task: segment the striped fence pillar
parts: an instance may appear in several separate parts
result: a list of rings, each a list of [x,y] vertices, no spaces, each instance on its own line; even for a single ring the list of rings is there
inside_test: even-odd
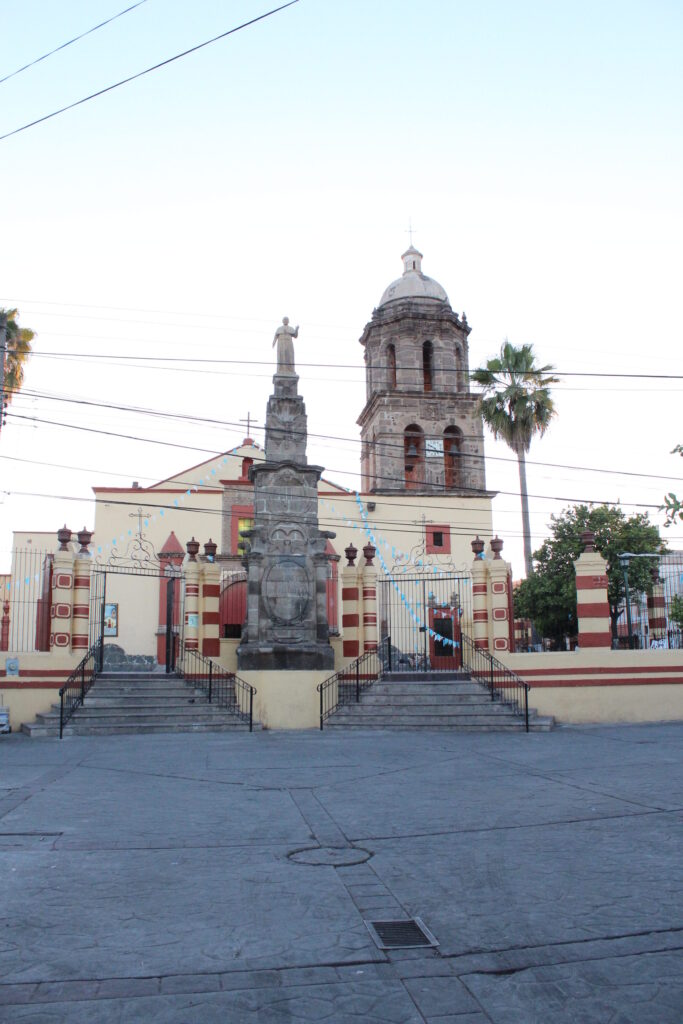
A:
[[[187,650],[199,650],[199,601],[200,579],[200,566],[197,560],[197,553],[199,549],[199,543],[193,537],[187,544],[188,559],[184,566],[185,586],[184,619],[184,645]]]
[[[482,558],[484,547],[484,543],[478,536],[470,543],[475,557],[472,566],[472,598],[473,640],[475,647],[482,648],[488,651],[489,643],[488,616],[488,574],[486,562]]]
[[[201,651],[204,656],[210,658],[218,657],[220,653],[220,616],[219,609],[220,587],[220,566],[214,561],[216,549],[215,543],[210,540],[204,547],[205,560],[201,565]]]
[[[377,576],[376,569],[373,565],[373,560],[376,554],[376,548],[369,542],[363,549],[365,564],[362,569],[362,593],[363,652],[373,649],[378,647],[377,626]]]
[[[500,553],[503,547],[503,542],[498,536],[491,540],[491,548],[494,558],[485,564],[488,570],[488,583],[490,598],[491,617],[489,623],[489,638],[490,648],[493,652],[506,651],[510,649],[509,581],[510,569],[508,563],[503,560]]]
[[[580,648],[610,648],[612,639],[611,634],[611,624],[607,591],[608,583],[605,560],[594,547],[595,535],[592,531],[586,530],[580,535],[584,550],[574,563],[576,575],[578,634],[578,643]]]
[[[74,593],[74,556],[68,545],[71,537],[71,531],[65,526],[57,532],[60,546],[54,557],[53,564],[52,587],[50,610],[50,650],[71,651],[72,618],[72,612]]]
[[[343,657],[351,660],[357,658],[360,653],[359,629],[360,623],[360,593],[358,571],[354,564],[358,553],[354,545],[350,544],[345,550],[347,564],[342,571],[342,628],[343,632],[342,651]]]
[[[652,590],[647,599],[649,636],[650,642],[665,640],[667,635],[667,625],[665,591],[664,585],[660,579],[658,571],[655,567],[653,571],[653,583]]]
[[[72,651],[84,655],[89,647],[89,620],[91,555],[88,548],[92,535],[92,531],[87,531],[84,527],[77,536],[80,547],[74,561],[74,573],[72,619],[71,646]]]

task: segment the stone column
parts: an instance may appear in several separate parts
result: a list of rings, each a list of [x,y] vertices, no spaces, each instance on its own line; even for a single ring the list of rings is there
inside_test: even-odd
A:
[[[649,637],[650,642],[665,640],[667,635],[666,603],[664,585],[660,579],[658,569],[654,568],[652,572],[653,580],[652,592],[647,597]]]
[[[490,648],[493,652],[508,651],[510,647],[509,597],[508,591],[510,567],[501,557],[501,551],[503,547],[503,541],[497,536],[491,540],[491,549],[493,553],[493,559],[487,563],[491,613],[491,619],[489,625]]]
[[[74,557],[68,546],[72,532],[65,526],[57,532],[60,547],[54,557],[53,566],[52,589],[50,615],[50,649],[70,651],[71,647],[72,614],[74,575]]]
[[[205,657],[212,658],[218,657],[220,653],[220,616],[219,609],[220,587],[220,566],[214,561],[217,545],[210,540],[204,547],[205,560],[201,565],[201,652]]]
[[[376,649],[378,645],[377,628],[377,573],[373,563],[376,552],[376,548],[369,542],[363,549],[363,554],[365,558],[365,564],[362,570],[362,596],[363,648],[364,652],[372,649]]]
[[[200,567],[196,557],[199,549],[199,544],[194,537],[187,544],[188,560],[184,568],[185,582],[184,631],[184,643],[186,650],[199,650],[199,591]]]
[[[474,646],[488,650],[489,646],[488,615],[488,573],[486,563],[481,556],[484,549],[484,543],[478,536],[470,543],[475,557],[472,566],[472,592],[473,638]]]
[[[595,535],[592,531],[586,530],[580,535],[584,550],[574,563],[576,575],[578,634],[579,648],[611,648],[611,626],[607,593],[608,579],[606,572],[606,561],[594,547]]]
[[[342,571],[342,625],[343,635],[342,652],[344,658],[354,659],[360,655],[359,630],[359,624],[360,592],[357,568],[354,563],[358,553],[354,545],[350,544],[345,550],[347,564]]]
[[[71,645],[72,651],[83,656],[87,653],[89,646],[89,620],[91,555],[88,548],[92,535],[92,531],[87,531],[84,527],[77,536],[80,547],[74,561],[74,578]]]

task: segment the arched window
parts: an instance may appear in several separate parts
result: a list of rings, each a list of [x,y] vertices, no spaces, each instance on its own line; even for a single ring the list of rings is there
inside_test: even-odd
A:
[[[393,391],[396,387],[396,355],[394,343],[390,343],[387,347],[386,353],[387,355],[387,378],[388,388]]]
[[[404,430],[404,467],[405,485],[407,490],[416,489],[424,483],[424,461],[425,457],[424,442],[424,435],[422,430],[417,424],[411,424]]]
[[[462,487],[461,457],[462,433],[458,427],[450,426],[444,430],[444,475],[445,487],[448,489]]]
[[[423,384],[425,393],[433,391],[433,345],[429,340],[423,343]]]

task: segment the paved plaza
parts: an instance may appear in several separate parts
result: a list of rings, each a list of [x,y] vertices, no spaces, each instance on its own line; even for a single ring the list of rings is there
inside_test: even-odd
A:
[[[683,725],[567,728],[530,735],[386,732],[192,734],[34,740],[21,736],[0,737],[0,1022],[91,1024],[221,1024],[301,1022],[397,1024],[680,1024],[683,1014],[680,811]],[[438,948],[383,951],[374,942],[364,921],[415,917],[420,917],[439,942]]]

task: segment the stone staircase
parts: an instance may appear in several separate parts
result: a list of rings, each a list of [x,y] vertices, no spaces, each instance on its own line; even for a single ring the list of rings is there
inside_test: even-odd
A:
[[[64,729],[64,736],[105,735],[151,733],[208,732],[248,730],[248,723],[243,721],[234,713],[216,704],[209,704],[207,698],[201,690],[196,690],[175,675],[167,675],[162,671],[144,672],[105,672],[98,676],[87,695],[83,706],[78,708]],[[22,725],[21,730],[32,737],[59,737],[59,704],[54,704],[50,712],[37,715],[34,723]]]
[[[360,702],[344,705],[331,715],[325,723],[325,729],[374,728],[482,731],[525,731],[524,717],[505,704],[491,700],[490,691],[465,673],[446,674],[442,673],[390,673],[361,693]],[[540,716],[529,708],[529,731],[548,731],[554,726],[554,719]]]

